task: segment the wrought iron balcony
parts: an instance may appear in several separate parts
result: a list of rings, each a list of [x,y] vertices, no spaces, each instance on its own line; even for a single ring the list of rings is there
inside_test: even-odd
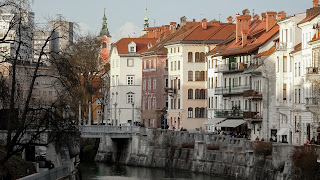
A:
[[[260,112],[244,112],[243,117],[243,119],[250,120],[256,120],[261,121],[262,119],[262,115],[261,117]]]
[[[230,86],[224,87],[219,87],[215,88],[215,94],[218,95],[240,95],[244,93],[244,91],[250,90],[250,89],[249,85],[245,85],[247,86],[240,86],[228,87]]]
[[[247,98],[248,99],[254,99],[261,100],[262,98],[262,93],[255,90],[251,90],[253,89],[245,91],[243,93],[243,97]]]
[[[215,110],[215,117],[218,118],[243,118],[244,112],[241,110],[235,108],[230,110],[226,109],[219,109]]]
[[[281,51],[286,51],[287,49],[287,42],[279,42],[277,43],[276,44],[276,50]]]
[[[309,97],[307,98],[306,99],[306,104],[304,105],[309,106],[316,106],[320,105],[320,100],[319,102],[320,98],[318,97]]]
[[[216,69],[216,72],[221,72],[226,73],[237,72],[241,71],[240,72],[249,67],[249,64],[242,63],[230,62],[232,63],[218,65]]]
[[[314,81],[318,81],[320,77],[320,68],[318,67],[307,67],[306,70],[306,76],[307,80]]]

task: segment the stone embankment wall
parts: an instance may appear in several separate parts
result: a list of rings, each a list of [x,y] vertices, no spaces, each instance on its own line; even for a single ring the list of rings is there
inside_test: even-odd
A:
[[[146,133],[138,133],[134,135],[128,149],[124,163],[128,165],[137,166],[163,168],[167,168],[177,170],[183,170],[225,176],[236,179],[278,179],[286,179],[291,165],[290,155],[292,154],[294,147],[286,144],[272,144],[272,156],[265,156],[254,152],[255,142],[238,138],[233,138],[226,136],[219,136],[211,134],[192,133],[181,131],[160,130],[152,129],[147,129]]]

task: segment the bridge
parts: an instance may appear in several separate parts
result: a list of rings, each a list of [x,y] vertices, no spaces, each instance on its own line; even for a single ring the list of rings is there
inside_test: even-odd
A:
[[[138,126],[115,126],[95,125],[90,125],[88,126],[79,126],[79,130],[81,133],[81,137],[84,138],[101,138],[107,134],[108,134],[113,138],[129,138],[135,133],[142,132],[146,129]]]

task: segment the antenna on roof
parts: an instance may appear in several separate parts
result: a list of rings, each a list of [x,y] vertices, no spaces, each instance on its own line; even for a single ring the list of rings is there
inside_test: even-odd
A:
[[[252,13],[252,17],[255,15],[254,10],[253,8]]]
[[[156,27],[156,21],[157,20],[153,19],[154,23],[154,27]]]

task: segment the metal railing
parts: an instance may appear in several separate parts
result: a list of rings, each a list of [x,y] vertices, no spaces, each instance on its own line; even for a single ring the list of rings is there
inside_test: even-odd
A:
[[[320,98],[318,97],[309,97],[307,98],[306,99],[306,104],[307,106],[310,105],[308,106],[313,105],[320,105],[319,103],[320,101],[319,100]]]
[[[320,70],[319,71],[320,68],[318,67],[307,67],[306,70],[306,74],[310,75],[311,74],[319,74]]]
[[[248,112],[244,112],[243,117],[245,119],[262,119],[262,115],[261,117],[260,112],[252,112],[246,111]]]
[[[140,127],[138,126],[112,126],[96,125],[93,125],[89,126],[79,126],[79,130],[83,133],[125,133],[140,132]]]
[[[287,50],[287,42],[280,42],[276,43],[276,50],[283,51]]]
[[[240,86],[230,87],[229,86],[225,87],[219,87],[215,88],[215,94],[219,95],[226,94],[236,94],[243,93],[245,91],[250,90],[250,86],[248,85],[244,86]]]
[[[243,70],[248,68],[249,66],[248,64],[244,63],[240,62],[242,63],[230,62],[232,63],[218,65],[216,69],[218,69],[215,71],[220,72],[235,71]]]
[[[244,113],[242,110],[234,109],[229,110],[227,109],[218,109],[216,110],[215,111],[215,117],[220,118],[218,117],[224,118],[236,117],[235,118],[243,117]]]

